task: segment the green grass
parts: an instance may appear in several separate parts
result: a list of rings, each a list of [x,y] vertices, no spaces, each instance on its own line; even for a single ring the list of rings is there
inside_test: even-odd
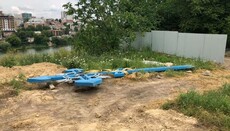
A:
[[[16,92],[18,96],[19,92],[23,89],[26,89],[25,82],[26,84],[26,78],[24,74],[19,74],[18,76],[14,78],[8,83],[10,87],[11,86]]]
[[[223,130],[230,130],[230,84],[225,84],[220,89],[206,92],[202,94],[198,93],[194,91],[191,91],[185,94],[181,94],[175,101],[171,101],[166,103],[161,107],[164,109],[173,109],[183,113],[186,115],[196,117],[203,125],[214,127],[214,129]]]
[[[157,53],[147,50],[139,51],[133,50],[123,51],[119,51],[121,50],[111,52],[103,53],[103,54],[99,56],[95,56],[87,54],[87,53],[82,50],[75,51],[67,51],[63,49],[58,52],[56,52],[52,54],[36,54],[32,55],[18,54],[8,54],[1,58],[0,59],[0,65],[3,66],[9,67],[22,65],[29,65],[34,63],[45,62],[49,62],[54,63],[65,66],[65,67],[70,68],[82,68],[86,70],[95,69],[112,69],[129,67],[130,68],[156,67],[158,65],[145,64],[142,62],[143,60],[163,62],[171,62],[175,64],[173,65],[180,65],[189,64],[193,65],[197,69],[206,69],[211,70],[216,68],[217,67],[215,63],[209,62],[205,62],[200,60],[181,58],[183,57],[176,57],[176,56]],[[125,60],[124,58],[131,60],[129,61]]]
[[[186,73],[183,71],[177,71],[169,70],[165,72],[165,75],[168,77],[174,77],[181,76],[185,76]]]

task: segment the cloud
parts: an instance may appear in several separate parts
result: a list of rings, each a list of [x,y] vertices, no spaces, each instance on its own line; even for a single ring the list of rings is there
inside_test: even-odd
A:
[[[23,12],[20,8],[16,6],[12,6],[11,9],[13,13],[17,14],[21,14]]]
[[[28,6],[20,6],[18,7],[20,10],[27,11],[33,11],[34,9],[32,7]]]
[[[42,10],[45,12],[58,12],[62,10],[63,9],[55,5],[51,5],[49,8],[49,9]]]
[[[58,7],[55,5],[51,5],[50,8],[51,11],[59,11],[60,9],[60,7]]]

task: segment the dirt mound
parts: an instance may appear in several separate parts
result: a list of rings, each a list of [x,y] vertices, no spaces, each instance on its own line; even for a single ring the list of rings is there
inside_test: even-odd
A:
[[[44,75],[53,75],[59,73],[61,73],[65,68],[59,65],[58,65],[51,63],[37,63],[35,64],[34,64],[26,66],[15,66],[11,68],[7,67],[4,67],[0,66],[0,83],[5,83],[20,75],[22,75],[26,76],[26,78],[37,76]]]

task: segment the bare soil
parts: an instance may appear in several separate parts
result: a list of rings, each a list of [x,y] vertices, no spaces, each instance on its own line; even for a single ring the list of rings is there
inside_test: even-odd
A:
[[[225,83],[230,82],[230,70],[227,69],[211,71],[211,75],[207,76],[201,75],[205,70],[199,70],[192,73],[188,73],[184,76],[178,77],[168,78],[163,75],[163,79],[158,79],[155,77],[150,77],[147,79],[132,80],[128,78],[118,79],[110,79],[104,80],[103,84],[96,88],[78,88],[68,84],[59,84],[56,89],[52,90],[44,88],[40,88],[41,86],[28,83],[28,86],[32,87],[32,90],[27,90],[22,92],[17,96],[12,95],[12,89],[6,84],[4,84],[20,74],[24,74],[27,78],[30,77],[42,75],[50,75],[60,73],[66,68],[50,63],[40,63],[27,66],[21,66],[10,68],[0,67],[0,79],[1,83],[0,92],[0,129],[4,131],[13,130],[52,130],[56,131],[63,130],[63,131],[70,130],[127,130],[210,130],[208,127],[203,127],[195,118],[189,117],[171,110],[166,111],[159,108],[161,105],[168,100],[174,99],[181,93],[191,90],[205,91],[218,88]]]

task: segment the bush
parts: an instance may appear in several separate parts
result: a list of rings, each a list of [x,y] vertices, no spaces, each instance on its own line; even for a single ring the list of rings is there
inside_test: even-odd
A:
[[[185,114],[185,115],[197,117],[196,118],[205,125],[211,126],[215,126],[219,128],[219,130],[230,130],[230,84],[227,84],[218,90],[211,91],[201,94],[200,94],[194,91],[191,91],[185,94],[181,94],[175,101],[171,101],[166,103],[161,107],[164,109],[174,109]]]
[[[5,52],[11,47],[11,44],[7,42],[2,41],[1,43],[0,41],[0,50],[1,50]]]
[[[9,36],[6,40],[8,42],[13,46],[20,46],[22,42],[21,41],[21,40],[18,36],[14,35]]]
[[[24,74],[19,74],[19,75],[10,81],[9,84],[17,93],[18,95],[20,91],[20,90],[25,89],[26,89],[25,85],[26,81],[26,78]]]
[[[58,45],[56,46],[65,45],[68,43],[66,39],[64,39],[56,37],[52,37],[52,40],[53,44]]]

